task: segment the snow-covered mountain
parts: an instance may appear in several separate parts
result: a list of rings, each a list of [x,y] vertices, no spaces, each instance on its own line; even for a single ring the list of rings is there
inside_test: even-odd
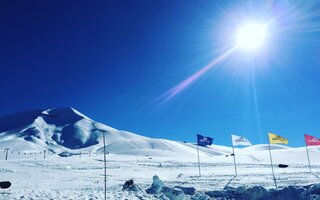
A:
[[[0,118],[0,149],[9,148],[14,151],[32,151],[49,150],[58,153],[64,151],[84,151],[88,150],[93,151],[103,151],[102,133],[105,132],[106,136],[106,140],[107,150],[112,153],[135,155],[167,155],[179,153],[189,154],[195,154],[194,145],[187,145],[183,143],[169,140],[149,138],[125,131],[117,130],[101,123],[96,122],[76,110],[72,108],[59,108],[55,109],[36,110],[21,112],[15,114]],[[222,154],[219,151],[214,154]]]
[[[75,153],[81,151],[103,152],[103,132],[105,133],[106,139],[106,148],[110,153],[130,155],[174,156],[183,155],[195,156],[197,152],[194,144],[168,140],[164,139],[158,139],[146,137],[129,132],[118,130],[93,120],[73,108],[55,108],[57,109],[34,110],[21,112],[0,118],[0,149],[8,148],[12,151],[37,151],[48,150],[55,153],[68,152]],[[201,156],[210,157],[218,155],[226,155],[231,154],[231,148],[217,145],[213,145],[206,148],[199,147]],[[268,146],[264,144],[247,147],[247,151],[257,151],[266,150]],[[272,149],[290,148],[279,145],[272,145]]]
[[[11,147],[13,149],[22,147],[27,150],[32,150],[47,149],[54,150],[67,148],[70,149],[76,149],[88,147],[94,145],[99,144],[99,131],[107,131],[111,132],[114,131],[112,128],[95,122],[79,112],[72,108],[61,108],[57,109],[36,110],[21,112],[8,116],[0,118],[0,139],[1,143]]]

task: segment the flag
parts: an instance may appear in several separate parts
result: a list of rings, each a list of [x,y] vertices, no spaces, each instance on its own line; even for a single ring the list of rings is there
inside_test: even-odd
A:
[[[316,137],[305,134],[304,133],[305,141],[307,146],[315,146],[320,145],[320,139],[316,138]]]
[[[205,137],[201,135],[197,134],[197,143],[200,147],[201,146],[211,145],[213,141],[213,138],[209,137]]]
[[[272,133],[268,133],[269,139],[270,144],[288,144],[288,140],[287,139],[280,136]]]
[[[252,145],[248,139],[244,137],[236,135],[231,134],[233,135],[231,135],[232,139],[232,142],[233,146],[243,145],[244,146],[248,146]]]

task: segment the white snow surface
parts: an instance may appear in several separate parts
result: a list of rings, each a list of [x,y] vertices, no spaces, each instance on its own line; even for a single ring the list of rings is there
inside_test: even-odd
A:
[[[0,167],[1,181],[12,181],[11,189],[0,190],[0,199],[104,199],[103,154],[93,154],[89,156],[88,152],[84,152],[80,155],[76,155],[69,157],[60,157],[55,154],[46,155],[46,159],[43,158],[43,153],[37,152],[27,153],[9,152],[8,160],[4,160],[5,152],[0,151]],[[186,187],[192,187],[199,191],[204,192],[222,190],[234,176],[233,157],[229,156],[204,153],[200,155],[202,176],[198,177],[198,166],[196,153],[183,155],[179,154],[166,156],[167,152],[158,150],[157,155],[151,156],[115,154],[111,153],[107,155],[107,199],[159,199],[155,195],[146,193],[145,190],[151,186],[153,176],[158,175],[167,187],[179,186]],[[320,169],[319,152],[314,150],[310,152],[311,161],[314,174],[308,173],[307,157],[302,148],[298,149],[291,149],[272,150],[274,161],[276,179],[279,187],[290,186],[302,186],[319,183],[319,178],[315,175],[320,175]],[[272,177],[268,151],[251,151],[235,148],[239,175],[228,185],[231,187],[248,186],[262,186],[266,188],[274,188]],[[135,183],[143,190],[138,192],[128,191],[122,191],[122,186],[128,179],[133,179]],[[285,169],[276,167],[279,163],[290,165]],[[190,195],[186,195],[186,199],[192,199]]]
[[[106,132],[107,148],[107,199],[165,199],[166,197],[147,193],[146,190],[152,185],[152,176],[157,175],[167,187],[191,187],[200,193],[193,195],[186,195],[184,199],[205,199],[203,192],[222,190],[227,186],[235,188],[241,186],[262,186],[269,189],[274,187],[271,171],[268,145],[264,144],[255,145],[244,148],[235,148],[235,152],[238,170],[238,176],[234,179],[234,169],[232,151],[231,147],[216,145],[205,147],[199,147],[202,177],[199,176],[197,157],[197,147],[193,144],[167,140],[150,138],[124,131],[120,131],[92,120],[71,108],[65,109],[51,109],[36,111],[31,111],[20,113],[0,119],[0,149],[8,148],[8,160],[4,160],[6,151],[0,150],[0,181],[10,181],[13,185],[8,189],[0,189],[0,199],[104,199],[104,174],[102,138],[101,130]],[[292,186],[304,186],[319,183],[320,168],[320,154],[317,147],[310,148],[310,157],[313,173],[309,173],[309,168],[305,148],[295,148],[279,145],[271,145],[275,174],[279,187]],[[122,186],[130,178],[143,190],[140,191],[123,191]],[[56,154],[65,151],[76,154],[69,157],[61,157]],[[277,164],[288,164],[289,168],[279,168]],[[47,150],[45,160],[43,150]],[[68,140],[65,144],[64,140]]]

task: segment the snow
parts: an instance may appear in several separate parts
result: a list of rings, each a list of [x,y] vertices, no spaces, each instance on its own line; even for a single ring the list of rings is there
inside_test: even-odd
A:
[[[182,190],[187,199],[205,199],[209,196],[234,196],[236,192],[223,190],[227,184],[229,188],[233,188],[245,196],[260,195],[268,195],[274,187],[267,151],[256,152],[255,156],[262,160],[260,161],[249,160],[250,156],[245,156],[246,149],[235,149],[243,153],[237,157],[239,176],[229,182],[234,176],[233,158],[222,155],[214,155],[206,159],[202,156],[201,168],[202,176],[198,177],[197,155],[191,156],[186,155],[152,156],[112,154],[107,154],[107,199],[156,199],[170,197],[174,194],[182,195]],[[26,153],[9,152],[8,160],[4,160],[5,153],[0,151],[0,171],[2,181],[8,180],[13,183],[10,189],[0,191],[0,199],[103,199],[103,190],[104,186],[103,179],[103,154],[92,154],[90,158],[88,154],[76,155],[64,158],[53,154],[47,155],[46,159],[38,152]],[[295,186],[296,188],[290,190],[297,190],[301,187],[319,183],[319,179],[316,175],[320,174],[319,152],[315,151],[310,152],[314,174],[308,173],[308,167],[305,153],[302,148],[298,149],[289,149],[276,150],[272,152],[275,157],[275,174],[279,187]],[[146,190],[152,186],[154,174],[158,176],[166,189],[161,192],[149,194]],[[142,191],[123,191],[122,186],[128,179],[132,179]],[[289,164],[289,168],[284,169],[276,167],[280,163]],[[191,189],[196,189],[193,195]],[[310,191],[307,187],[303,191]]]
[[[255,151],[260,151],[269,150],[269,146],[265,144],[256,144],[258,145],[254,145],[247,147],[245,147],[245,149]],[[285,149],[289,149],[292,147],[282,145],[272,144],[274,145],[270,145],[270,149],[272,150]]]
[[[320,199],[320,185],[318,185],[320,178],[320,154],[317,147],[311,147],[309,152],[313,173],[309,173],[309,168],[304,147],[295,148],[279,145],[271,145],[275,175],[279,188],[275,190],[271,172],[268,145],[264,144],[255,145],[244,148],[235,148],[235,152],[238,170],[238,176],[234,178],[234,171],[232,151],[231,147],[216,145],[205,147],[199,147],[201,164],[201,178],[198,174],[197,148],[194,144],[146,137],[125,131],[118,130],[92,120],[72,108],[56,110],[52,109],[24,112],[0,119],[0,125],[10,121],[9,126],[0,127],[4,131],[0,133],[0,149],[9,148],[8,155],[8,160],[4,160],[6,151],[0,150],[0,181],[10,181],[13,185],[8,189],[0,191],[0,199],[103,199],[104,191],[102,131],[106,133],[107,167],[107,199],[179,199],[206,200],[211,198],[242,199]],[[134,182],[134,187],[123,190],[123,184],[131,178]],[[277,164],[288,164],[289,168],[279,168]],[[63,152],[68,157],[61,157],[57,154]],[[14,122],[22,118],[25,123]],[[63,131],[67,127],[72,127],[71,130]],[[66,138],[70,139],[67,146],[65,142]],[[87,146],[96,140],[97,144]],[[47,150],[45,160],[43,150]]]
[[[186,154],[194,155],[194,145],[186,144],[174,141],[144,137],[130,132],[117,130],[106,125],[96,122],[77,111],[73,108],[59,108],[57,109],[51,109],[31,111],[22,112],[6,117],[0,119],[0,125],[5,124],[10,124],[3,127],[4,132],[0,133],[0,148],[9,148],[14,151],[18,151],[17,146],[4,141],[21,139],[31,143],[25,146],[32,146],[31,150],[35,149],[51,151],[57,153],[68,151],[82,151],[103,152],[102,133],[106,133],[106,144],[109,152],[118,154],[135,155],[151,155],[158,156],[170,154],[174,156],[177,154]],[[210,149],[204,148],[202,152],[209,151],[213,153]],[[222,154],[220,151],[216,154]],[[24,123],[20,123],[21,119]]]
[[[161,181],[157,175],[154,175],[153,178],[153,182],[150,188],[149,188],[145,191],[150,194],[157,194],[161,192],[164,186],[163,182]]]

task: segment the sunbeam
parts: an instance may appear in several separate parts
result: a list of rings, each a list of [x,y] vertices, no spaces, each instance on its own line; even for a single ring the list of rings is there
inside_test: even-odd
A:
[[[238,47],[239,46],[234,46],[234,47],[225,52],[219,56],[211,62],[181,82],[163,94],[159,97],[162,101],[161,100],[162,105],[184,90],[188,87],[203,75],[215,66],[221,62],[233,53]]]

